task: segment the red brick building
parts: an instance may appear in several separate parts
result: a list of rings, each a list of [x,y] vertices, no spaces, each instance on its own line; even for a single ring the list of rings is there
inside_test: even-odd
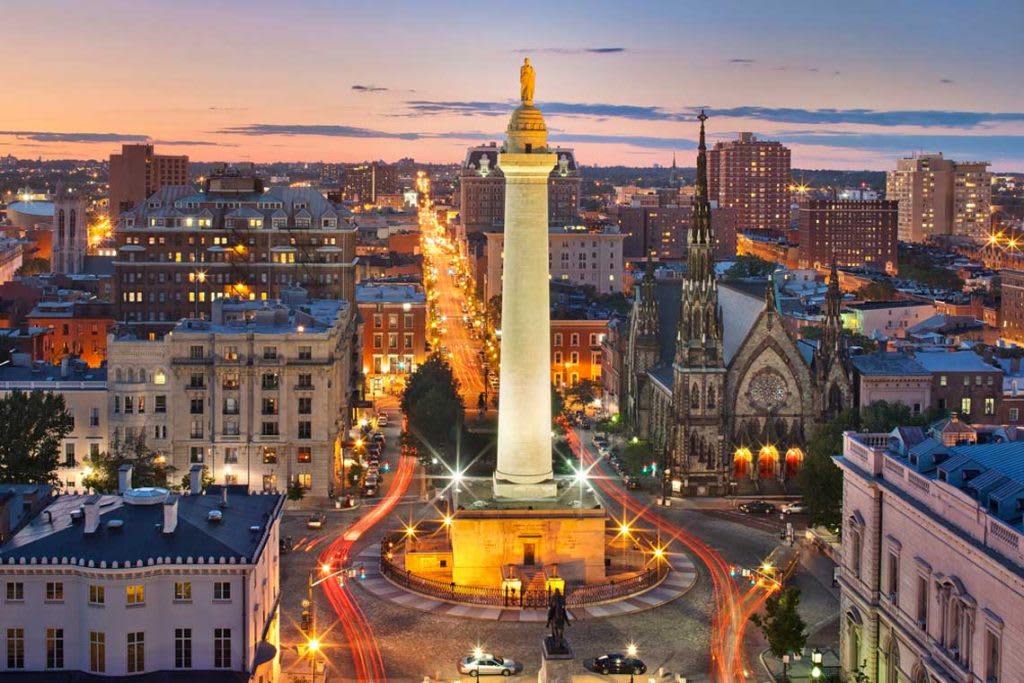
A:
[[[145,144],[123,144],[121,154],[111,154],[109,164],[109,212],[111,221],[116,222],[121,211],[127,210],[144,201],[162,188],[168,186],[183,186],[189,184],[189,157],[185,155],[164,155],[155,153],[153,145]]]
[[[363,329],[362,350],[363,355],[362,372],[366,378],[366,397],[400,393],[404,387],[406,379],[426,357],[426,296],[421,286],[412,284],[385,284],[363,283],[356,287],[356,299]]]
[[[107,334],[115,322],[113,305],[107,302],[41,301],[28,316],[29,326],[37,328],[48,328],[53,332],[45,339],[44,360],[58,364],[65,356],[74,355],[92,367],[99,367],[107,358]]]
[[[687,253],[686,238],[691,219],[692,207],[688,203],[682,206],[672,206],[655,208],[636,206],[617,206],[613,211],[613,216],[624,236],[623,255],[627,262],[644,258],[643,250],[644,236],[646,230],[648,243],[656,258],[661,261],[684,261]],[[737,235],[736,210],[713,207],[711,211],[711,225],[715,241],[714,260],[726,260],[735,256]]]
[[[771,231],[783,236],[788,228],[790,216],[790,150],[778,142],[759,140],[750,132],[741,132],[736,140],[716,143],[707,153],[709,198],[720,206],[737,210],[737,229],[741,231],[753,229]]]
[[[603,343],[608,331],[608,320],[551,320],[551,366],[552,384],[557,387],[574,386],[582,380],[601,380],[603,357]]]
[[[840,267],[862,267],[881,272],[896,273],[897,257],[898,207],[896,201],[882,200],[851,200],[810,199],[801,201],[799,211],[799,264],[801,268],[826,268],[834,256]]]

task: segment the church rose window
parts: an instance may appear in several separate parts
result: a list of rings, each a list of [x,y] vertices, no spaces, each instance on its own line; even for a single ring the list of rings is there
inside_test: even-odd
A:
[[[765,372],[754,377],[751,381],[749,387],[749,395],[754,404],[759,408],[770,412],[778,410],[784,403],[788,394],[785,381],[782,377],[772,372]]]

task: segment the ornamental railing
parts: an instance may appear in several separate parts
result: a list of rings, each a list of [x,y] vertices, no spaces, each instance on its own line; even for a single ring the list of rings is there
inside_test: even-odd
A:
[[[551,595],[550,589],[531,589],[517,590],[511,587],[502,588],[462,585],[453,582],[419,576],[393,562],[394,558],[402,555],[395,552],[398,544],[393,537],[382,542],[380,562],[380,573],[397,585],[427,597],[459,603],[497,607],[547,609]],[[663,562],[630,576],[597,584],[578,586],[566,586],[566,606],[578,608],[621,599],[645,591],[658,585],[667,576],[668,568]]]

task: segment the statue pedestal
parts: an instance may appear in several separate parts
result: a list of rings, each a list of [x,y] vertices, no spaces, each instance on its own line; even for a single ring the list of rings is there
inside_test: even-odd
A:
[[[547,635],[542,642],[542,660],[540,670],[538,674],[538,683],[572,683],[576,667],[575,656],[566,638],[564,642],[564,650],[553,649],[553,639]]]

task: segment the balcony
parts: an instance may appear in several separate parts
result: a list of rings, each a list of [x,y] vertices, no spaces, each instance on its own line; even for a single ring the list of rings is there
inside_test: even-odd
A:
[[[311,391],[315,390],[315,384],[311,383],[299,383],[294,386],[294,390],[299,391]]]

